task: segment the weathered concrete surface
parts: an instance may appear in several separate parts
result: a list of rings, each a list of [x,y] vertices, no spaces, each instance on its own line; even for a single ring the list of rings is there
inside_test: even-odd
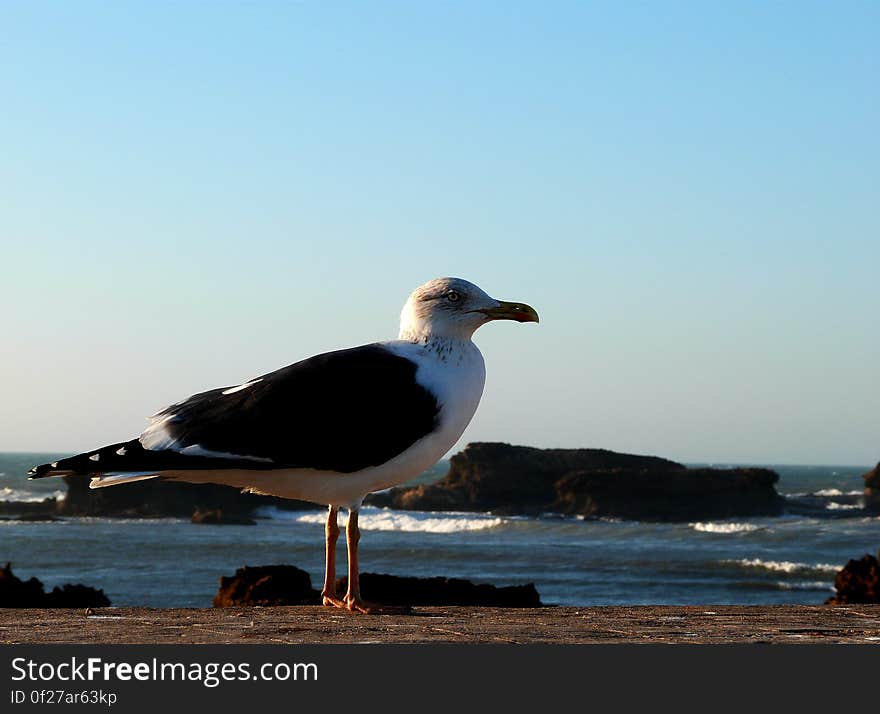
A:
[[[360,615],[319,607],[294,607],[187,609],[103,608],[90,615],[85,610],[0,609],[0,643],[15,643],[386,643],[452,642],[457,643],[845,643],[880,644],[880,605],[831,606],[719,606],[675,607],[663,606],[509,609],[458,607],[416,608],[408,615]]]

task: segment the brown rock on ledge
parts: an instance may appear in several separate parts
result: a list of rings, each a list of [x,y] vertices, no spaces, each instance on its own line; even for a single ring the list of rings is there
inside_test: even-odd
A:
[[[283,565],[270,565],[268,566],[242,567],[231,577],[221,577],[219,589],[213,600],[213,607],[230,607],[244,605],[274,606],[281,605],[305,605],[320,604],[320,594],[312,588],[309,574],[295,566]]]
[[[836,595],[828,600],[827,604],[836,605],[858,603],[880,603],[880,562],[877,557],[867,554],[858,560],[850,560],[844,568],[838,572],[835,578]]]
[[[422,578],[370,573],[361,573],[360,578],[361,593],[365,600],[391,606],[471,606],[520,608],[542,606],[538,592],[533,584],[499,587],[489,584],[477,584],[465,579],[439,577]],[[337,593],[345,593],[347,586],[347,576],[337,579]]]
[[[647,520],[681,521],[741,516],[776,515],[782,512],[783,500],[774,489],[779,476],[771,470],[754,468],[724,469],[689,469],[681,464],[657,457],[622,454],[602,449],[542,449],[498,443],[473,443],[451,458],[449,474],[441,482],[431,485],[395,489],[371,495],[367,501],[371,505],[404,509],[438,511],[491,511],[496,513],[536,515],[547,511],[589,517],[601,516]]]
[[[475,584],[469,580],[440,577],[419,578],[369,573],[361,573],[362,596],[367,600],[386,605],[433,606],[448,605],[500,607],[541,607],[541,601],[533,584],[517,586],[499,587],[489,584]],[[213,601],[213,607],[299,605],[321,604],[320,593],[312,588],[309,574],[295,566],[283,565],[240,567],[232,577],[221,577],[219,590]],[[337,579],[337,592],[344,594],[347,587],[347,577]]]

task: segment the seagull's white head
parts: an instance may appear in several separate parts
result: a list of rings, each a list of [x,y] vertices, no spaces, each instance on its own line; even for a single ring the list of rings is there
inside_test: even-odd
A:
[[[502,301],[492,298],[476,285],[460,278],[445,277],[432,280],[417,288],[409,297],[401,313],[399,339],[414,341],[423,341],[431,337],[442,337],[458,339],[470,339],[475,330],[489,321],[503,319],[514,320],[520,322],[539,322],[538,314],[533,308],[523,303]]]

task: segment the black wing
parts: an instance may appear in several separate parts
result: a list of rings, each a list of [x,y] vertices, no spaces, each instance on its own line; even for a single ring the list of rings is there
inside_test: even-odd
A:
[[[253,469],[310,468],[348,473],[389,461],[435,428],[439,407],[434,395],[416,382],[417,364],[378,345],[368,345],[315,356],[268,374],[242,390],[216,389],[195,395],[156,414],[168,436],[169,448],[143,449],[137,440],[108,447],[32,470],[32,477],[54,475],[60,471],[88,473],[186,469],[249,468]],[[198,455],[202,450],[243,457],[230,459]],[[199,447],[188,454],[178,453],[188,447]]]
[[[269,459],[278,467],[301,467],[349,472],[387,462],[433,430],[439,407],[433,394],[416,382],[416,364],[392,353],[378,344],[321,354],[268,374],[246,389],[227,394],[221,388],[193,396],[162,411],[157,417],[171,416],[165,425],[178,450],[195,444],[206,450]]]

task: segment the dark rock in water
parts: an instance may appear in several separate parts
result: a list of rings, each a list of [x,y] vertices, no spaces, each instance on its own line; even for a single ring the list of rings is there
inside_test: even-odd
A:
[[[863,475],[865,483],[865,508],[872,511],[880,512],[880,462],[872,470]]]
[[[772,470],[757,468],[726,469],[683,469],[657,472],[651,469],[605,469],[573,472],[556,481],[557,500],[549,510],[589,517],[610,517],[639,520],[671,520],[720,519],[743,516],[778,515],[782,509],[782,501],[773,487],[779,477]]]
[[[555,484],[561,477],[572,472],[586,469],[621,468],[651,468],[664,471],[685,469],[682,465],[656,457],[634,456],[596,449],[542,449],[498,443],[472,443],[451,458],[449,474],[439,483],[411,488],[396,488],[369,496],[369,504],[407,509],[444,511],[449,510],[479,511],[490,510],[501,513],[541,513],[558,499]]]
[[[473,443],[452,458],[448,475],[439,483],[408,488],[397,488],[371,495],[366,502],[372,505],[403,509],[443,511],[454,510],[534,515],[550,511],[572,515],[670,521],[780,514],[784,501],[774,490],[779,475],[767,469],[689,469],[681,464],[657,457],[622,454],[602,449],[542,449],[498,443]]]
[[[45,596],[43,607],[73,608],[104,607],[110,606],[110,601],[102,590],[78,584],[65,584],[60,587],[56,587]]]
[[[257,507],[270,506],[288,510],[315,509],[315,504],[241,492],[238,488],[213,484],[193,484],[155,479],[96,489],[89,489],[90,477],[77,475],[63,477],[68,487],[67,496],[58,504],[58,512],[63,515],[87,516],[158,517],[168,516],[190,518],[196,509],[207,510],[221,510],[226,518],[248,517]]]
[[[851,560],[837,574],[835,578],[836,595],[828,600],[825,604],[880,603],[880,559],[869,554],[865,554],[861,559]]]
[[[50,497],[37,502],[29,501],[0,501],[0,516],[18,516],[20,520],[38,520],[41,516],[50,521],[58,508],[58,503],[54,497]]]
[[[191,522],[195,524],[226,525],[256,525],[256,521],[248,516],[238,516],[225,514],[222,509],[204,510],[200,509],[196,509],[191,518]]]
[[[489,584],[477,584],[465,579],[439,577],[417,578],[363,572],[360,576],[361,594],[365,600],[385,605],[420,606],[447,606],[524,607],[541,607],[542,603],[534,584],[500,587]],[[337,591],[340,595],[346,592],[347,576],[337,579]]]
[[[42,607],[45,597],[43,585],[38,579],[33,577],[26,581],[22,581],[13,574],[11,568],[11,563],[7,562],[5,566],[0,570],[0,607],[20,608],[25,607]]]
[[[51,514],[35,513],[27,513],[22,515],[21,515],[14,519],[15,520],[23,522],[55,522],[63,520],[63,519],[58,518]]]
[[[26,581],[22,581],[12,573],[11,563],[7,563],[0,571],[0,607],[25,608],[59,608],[104,607],[110,605],[110,601],[102,590],[78,584],[67,584],[53,589],[51,593],[45,594],[42,582],[33,577]]]
[[[320,593],[312,588],[309,574],[295,566],[283,565],[242,567],[231,577],[221,576],[219,589],[213,600],[213,607],[296,605],[308,605],[321,604]]]

